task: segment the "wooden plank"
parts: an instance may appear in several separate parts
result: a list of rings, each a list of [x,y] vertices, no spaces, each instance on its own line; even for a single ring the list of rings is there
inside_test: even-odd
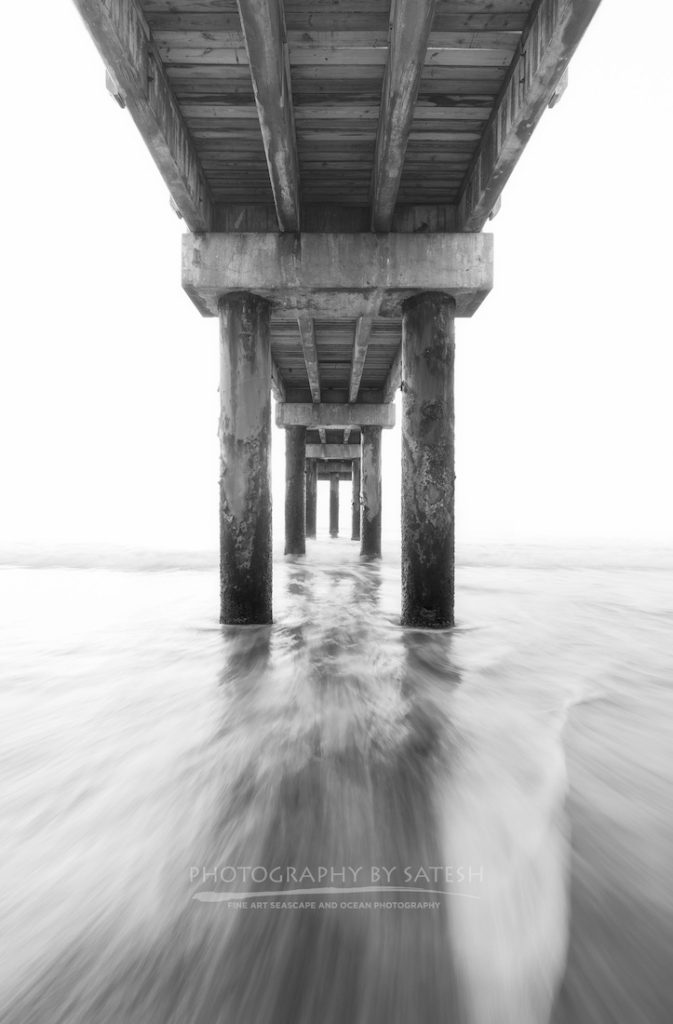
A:
[[[166,75],[153,44],[150,29],[136,0],[73,0],[108,70],[119,87],[120,93],[166,184],[177,208],[191,231],[208,231],[211,225],[211,196],[195,149]]]
[[[387,53],[389,42],[388,24],[380,31],[355,31],[350,29],[335,31],[287,31],[287,40],[293,64],[295,54],[318,54],[321,59],[326,59],[326,53],[338,55],[338,51],[382,50]],[[154,31],[155,43],[177,63],[182,59],[176,54],[183,51],[209,52],[225,63],[235,63],[227,55],[245,48],[243,32],[222,27],[211,31]],[[472,49],[514,53],[522,35],[518,32],[432,32],[428,41],[428,53],[443,50]],[[312,63],[316,61],[302,59],[302,63]],[[350,63],[347,57],[342,63]]]
[[[299,174],[292,104],[292,98],[283,10],[281,0],[239,0],[239,13],[244,34],[257,108],[280,231],[300,231]]]
[[[458,213],[458,229],[462,231],[480,231],[495,206],[508,179],[559,83],[578,44],[599,5],[600,0],[542,0],[507,79],[461,192]]]
[[[288,32],[329,32],[347,29],[356,33],[376,32],[387,34],[389,22],[389,9],[377,10],[349,11],[347,15],[329,10],[291,10],[286,3],[285,19]],[[197,10],[184,4],[179,5],[185,10],[176,11],[146,2],[144,6],[150,27],[158,32],[173,32],[214,33],[220,31],[236,31],[240,24],[237,11],[233,14],[222,11]],[[503,32],[520,32],[524,29],[529,12],[524,9],[495,12],[481,11],[446,11],[440,6],[434,21],[434,30],[459,33]]]
[[[430,32],[437,0],[393,0],[391,11],[390,45],[382,92],[381,113],[377,135],[372,194],[372,230],[383,232],[390,229],[401,178],[405,155]]]
[[[321,121],[344,120],[355,122],[362,121],[378,122],[380,111],[378,102],[373,104],[334,102],[326,101],[317,104],[304,102],[294,106],[295,125],[299,126],[311,120]],[[190,101],[182,102],[182,113],[187,118],[253,119],[257,116],[254,103],[194,102]],[[445,106],[424,102],[416,105],[415,121],[465,121],[470,120],[485,121],[489,119],[491,111],[486,104],[479,106]]]

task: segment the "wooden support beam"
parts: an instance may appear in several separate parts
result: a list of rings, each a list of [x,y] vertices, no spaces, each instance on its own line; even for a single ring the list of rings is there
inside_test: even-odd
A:
[[[306,444],[306,459],[313,459],[330,460],[337,459],[344,460],[355,459],[359,459],[361,454],[360,445],[340,444]]]
[[[239,13],[245,40],[253,87],[279,227],[281,231],[298,232],[300,228],[299,171],[296,144],[286,32],[282,0],[238,0]]]
[[[325,428],[319,428],[319,430],[318,431],[321,445],[325,445],[326,443],[326,432]]]
[[[356,402],[364,369],[371,331],[372,324],[378,313],[383,293],[377,290],[369,299],[369,311],[363,314],[358,318],[355,331],[351,363],[351,371],[349,385],[349,402]]]
[[[463,184],[458,207],[458,230],[467,232],[480,231],[494,207],[521,154],[565,73],[569,62],[601,0],[542,0],[522,42],[492,115],[484,131],[481,143]]]
[[[276,425],[280,427],[305,426],[314,429],[321,429],[373,426],[391,429],[395,423],[395,407],[391,404],[282,403],[276,405]]]
[[[384,385],[382,398],[384,402],[393,402],[396,392],[400,386],[401,380],[401,359],[402,351],[400,345],[393,360]]]
[[[418,292],[438,291],[450,294],[456,299],[456,316],[471,316],[492,288],[492,236],[487,234],[431,233],[414,234],[332,233],[209,233],[183,236],[183,286],[203,315],[216,315],[219,297],[230,292],[250,291],[272,301],[274,320],[292,320],[305,310],[316,318],[335,319],[371,315],[373,297],[379,292],[383,295],[378,313],[383,317],[401,317],[402,302]]]
[[[277,402],[284,402],[286,399],[286,395],[285,386],[280,374],[280,371],[277,364],[272,357],[271,364],[271,389],[274,397]]]
[[[401,179],[408,140],[437,0],[393,0],[390,13],[390,34],[389,49],[383,85],[377,135],[372,193],[372,231],[385,232],[390,230]]]
[[[316,346],[314,324],[312,316],[306,311],[300,311],[297,315],[302,351],[313,402],[319,403],[321,399],[321,393],[317,350]]]
[[[151,33],[137,0],[73,0],[76,5],[117,89],[116,99],[127,107],[159,170],[180,213],[193,232],[209,231],[212,226],[212,204],[202,167],[152,39]]]

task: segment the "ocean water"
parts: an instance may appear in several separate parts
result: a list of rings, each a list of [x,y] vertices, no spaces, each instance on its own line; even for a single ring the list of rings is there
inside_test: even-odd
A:
[[[3,862],[0,1015],[7,1024],[429,1024],[670,1024],[673,1018],[673,554],[658,551],[480,547],[458,549],[456,629],[434,633],[400,628],[398,554],[390,544],[381,564],[360,564],[356,545],[342,538],[310,543],[306,559],[275,559],[275,624],[270,627],[224,628],[217,624],[218,574],[212,555],[20,551],[0,560],[2,616],[0,732]]]

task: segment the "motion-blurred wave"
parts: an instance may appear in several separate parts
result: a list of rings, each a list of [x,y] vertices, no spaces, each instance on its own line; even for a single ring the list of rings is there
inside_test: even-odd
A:
[[[475,1024],[668,1023],[673,1017],[670,979],[672,830],[670,821],[673,590],[664,557],[625,559],[528,550],[463,552],[458,578],[459,627],[448,633],[401,630],[396,557],[361,566],[353,544],[340,540],[313,544],[306,559],[275,565],[276,623],[271,627],[221,628],[216,624],[217,580],[210,555],[169,558],[151,553],[101,561],[37,555],[0,571],[4,607],[1,826],[11,840],[3,871],[2,1007],[10,1024],[174,1024],[364,1024],[457,1021]],[[327,895],[302,898],[292,891],[323,886]]]

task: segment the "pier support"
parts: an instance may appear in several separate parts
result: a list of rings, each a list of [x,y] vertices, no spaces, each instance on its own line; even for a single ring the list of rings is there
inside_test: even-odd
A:
[[[295,555],[305,554],[305,451],[306,428],[302,426],[286,427],[285,436],[286,458],[285,517],[285,555]]]
[[[424,293],[407,300],[403,307],[402,356],[402,624],[437,628],[453,626],[454,592],[454,333],[455,301],[448,294]]]
[[[360,539],[361,499],[360,500],[361,480],[361,464],[359,458],[354,458],[352,465],[352,532],[351,539],[355,541]]]
[[[330,476],[330,504],[329,509],[330,513],[329,526],[330,537],[337,537],[339,532],[339,475],[333,472]]]
[[[368,558],[379,558],[381,554],[381,427],[373,426],[362,426],[362,452],[361,475],[362,498],[361,537],[361,556]]]
[[[307,538],[316,538],[317,487],[317,468],[315,459],[309,457],[305,464],[305,530]]]
[[[227,624],[259,624],[272,622],[272,539],[270,466],[271,408],[270,302],[255,295],[239,292],[222,297],[219,303],[220,331],[220,482],[221,622]]]

